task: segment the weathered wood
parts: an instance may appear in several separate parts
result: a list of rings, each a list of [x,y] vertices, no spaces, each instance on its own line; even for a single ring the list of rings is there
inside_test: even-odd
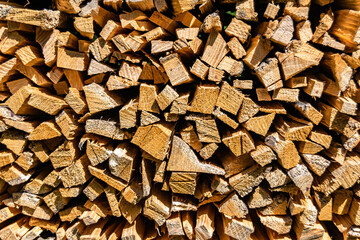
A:
[[[287,140],[282,137],[277,133],[270,133],[265,139],[265,144],[272,148],[276,153],[277,154],[279,163],[286,169],[289,169],[295,166],[299,163],[300,159],[300,157],[295,146],[293,142],[289,140]]]
[[[173,139],[171,151],[169,161],[167,166],[167,170],[170,171],[193,172],[212,173],[221,175],[225,174],[223,169],[210,163],[200,162],[196,155],[184,141],[178,137],[174,136]],[[180,155],[183,160],[183,162],[176,161]]]

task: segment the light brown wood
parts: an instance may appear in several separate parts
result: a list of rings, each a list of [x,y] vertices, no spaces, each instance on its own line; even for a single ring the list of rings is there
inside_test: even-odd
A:
[[[277,154],[279,163],[286,169],[289,169],[295,166],[299,163],[300,159],[300,157],[294,144],[292,141],[284,139],[282,136],[275,132],[268,135],[265,139],[265,144],[272,148],[276,153]]]
[[[250,152],[255,149],[255,145],[253,140],[251,136],[247,130],[245,129],[240,129],[236,130],[230,131],[224,133],[222,140],[223,144],[229,148],[234,154],[235,156],[239,156]]]
[[[220,33],[216,31],[212,30],[207,40],[201,60],[213,67],[216,68],[219,64],[222,59],[229,51],[229,49],[225,41]]]
[[[264,39],[259,35],[257,35],[257,36],[251,39],[250,47],[248,48],[246,52],[246,56],[244,59],[244,63],[252,69],[253,69],[258,66],[261,62],[273,48],[270,41],[266,39]]]
[[[163,122],[143,127],[139,127],[132,139],[131,142],[139,147],[157,159],[162,160],[164,159],[166,155],[169,148],[170,143],[170,139],[174,126],[168,123],[161,123]]]
[[[281,67],[285,78],[285,80],[289,79],[297,74],[302,71],[310,67],[318,65],[320,61],[324,54],[320,51],[313,47],[307,43],[296,40],[292,40],[286,47],[287,52],[283,53],[278,52],[277,55],[278,59]],[[294,66],[293,62],[298,62]],[[297,53],[303,53],[300,55]]]
[[[64,49],[65,48],[58,48],[57,55],[57,67],[63,68],[80,71],[86,71],[89,63],[89,59],[87,54],[85,53],[78,52]]]

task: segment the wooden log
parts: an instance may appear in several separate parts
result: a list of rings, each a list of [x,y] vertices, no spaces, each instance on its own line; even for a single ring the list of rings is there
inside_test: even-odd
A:
[[[236,130],[231,132],[229,131],[224,134],[222,141],[234,154],[235,156],[239,156],[247,153],[250,152],[255,149],[255,145],[253,140],[251,136],[247,130],[245,129],[238,129],[236,132]]]
[[[299,73],[310,67],[318,65],[324,54],[320,51],[313,47],[307,43],[296,40],[292,40],[286,47],[286,53],[276,53],[278,59],[284,75],[285,80],[289,79]],[[293,62],[297,62],[298,64],[293,65]],[[304,53],[300,55],[298,53]]]
[[[11,8],[6,14],[5,20],[9,20],[21,23],[38,26],[45,30],[47,30],[55,28],[59,25],[60,21],[60,11],[54,10],[56,11],[50,10],[35,10],[27,9],[15,8]],[[47,19],[47,21],[43,21],[43,17]]]
[[[174,126],[168,123],[158,123],[143,127],[139,127],[132,139],[131,142],[139,147],[157,159],[162,160],[164,159],[167,153],[170,143],[170,139]]]
[[[199,208],[197,212],[196,222],[195,231],[196,237],[199,239],[211,239],[215,230],[214,221],[215,213],[213,209],[212,205],[208,204]]]
[[[200,162],[195,154],[185,142],[180,138],[174,135],[173,139],[171,151],[169,161],[167,167],[167,171],[194,172],[198,172],[214,174],[224,175],[225,173],[223,169],[215,165],[208,163]],[[183,160],[183,162],[176,161],[180,155]]]
[[[271,171],[271,167],[263,168],[259,166],[253,165],[252,167],[248,168],[240,173],[229,178],[229,183],[238,193],[241,197],[243,197],[250,193],[254,187],[258,186],[264,178],[267,173]]]
[[[120,106],[123,102],[121,98],[113,93],[110,92],[100,85],[96,84],[97,83],[92,83],[92,84],[84,86],[84,91],[86,98],[87,104],[89,108],[90,113],[95,113]],[[101,98],[97,97],[100,92],[101,94]]]
[[[96,168],[98,167],[89,166],[88,168],[91,175],[92,175],[108,184],[109,186],[113,187],[119,191],[123,190],[125,188],[126,184],[121,180],[111,175],[110,174],[106,169]]]
[[[194,112],[198,112],[206,114],[211,114],[216,104],[219,93],[219,87],[216,86],[211,84],[205,84],[203,85],[198,85],[196,89],[195,94],[192,101],[190,106],[188,106],[188,110]]]
[[[246,56],[243,60],[245,64],[249,66],[252,70],[253,69],[258,66],[261,62],[268,54],[273,48],[270,41],[266,39],[264,39],[259,35],[257,35],[257,36],[251,39],[250,47],[248,48],[246,52]]]
[[[296,186],[300,188],[304,195],[309,195],[310,188],[313,181],[313,178],[311,174],[307,168],[304,164],[299,164],[289,170],[288,173],[289,176]]]
[[[89,59],[86,53],[84,53],[63,49],[65,48],[58,48],[57,59],[57,67],[63,68],[80,71],[86,71],[89,63]]]
[[[300,159],[300,157],[293,142],[289,140],[286,140],[283,138],[277,133],[270,133],[265,139],[265,144],[272,148],[276,153],[277,154],[279,163],[286,169],[289,169],[295,166],[299,163]]]
[[[213,67],[216,68],[219,64],[223,57],[228,53],[229,49],[225,41],[219,32],[215,31],[211,31],[206,43],[203,54],[201,58],[201,60]]]
[[[111,173],[116,176],[126,181],[128,183],[133,175],[134,169],[136,166],[137,160],[136,162],[137,149],[132,146],[132,145],[125,143],[121,143],[115,148],[110,157],[109,162],[109,168]]]
[[[286,16],[282,18],[270,39],[272,41],[281,45],[285,46],[289,44],[293,37],[294,29],[295,31],[292,18],[290,15],[286,15]]]

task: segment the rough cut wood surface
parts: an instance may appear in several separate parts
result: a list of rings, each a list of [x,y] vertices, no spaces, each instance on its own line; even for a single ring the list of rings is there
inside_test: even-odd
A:
[[[242,240],[342,240],[360,239],[360,72],[360,2],[355,0],[200,0],[63,0],[41,1],[10,0],[0,2],[0,240],[66,239],[71,240],[149,240],[153,239]]]

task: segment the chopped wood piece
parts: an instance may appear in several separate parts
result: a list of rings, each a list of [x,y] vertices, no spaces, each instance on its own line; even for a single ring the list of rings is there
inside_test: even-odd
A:
[[[221,23],[219,12],[216,11],[206,16],[201,25],[200,29],[205,33],[209,33],[213,30],[214,30],[218,32],[222,30],[222,21]]]
[[[245,23],[237,18],[233,18],[231,21],[231,22],[227,28],[226,28],[225,32],[228,36],[233,37],[237,37],[240,42],[244,44],[250,34],[251,28],[251,26]]]
[[[258,214],[259,217],[262,224],[271,229],[279,234],[285,234],[290,232],[292,223],[292,218],[289,216],[264,216],[260,214]]]
[[[91,40],[92,40],[94,36],[94,32],[93,19],[92,17],[75,17],[74,20],[74,26],[77,31],[83,36],[88,38]]]
[[[136,240],[140,240],[143,239],[145,231],[145,228],[143,220],[139,217],[132,223],[126,223],[122,230],[121,239],[128,240],[132,239]]]
[[[308,102],[302,101],[296,101],[294,105],[295,109],[297,109],[301,114],[307,118],[312,122],[317,125],[319,124],[323,117],[323,115],[315,108]]]
[[[247,204],[249,208],[259,208],[267,206],[271,204],[273,200],[272,199],[270,195],[269,191],[268,191],[260,186],[258,186],[251,194],[247,203]]]
[[[231,118],[225,113],[220,110],[221,109],[217,107],[213,112],[212,114],[216,117],[221,121],[228,125],[229,126],[234,129],[236,129],[239,125],[236,121]]]
[[[275,100],[290,102],[295,102],[299,101],[299,97],[300,91],[299,89],[279,88],[281,89],[276,89],[273,93],[272,99]]]
[[[178,24],[173,20],[160,13],[156,11],[155,10],[149,19],[149,20],[155,24],[163,28],[173,34],[175,34],[176,30],[176,29],[178,26]]]
[[[212,143],[208,144],[202,148],[199,152],[199,153],[202,158],[206,160],[210,158],[215,152],[218,148],[218,145],[215,143]]]
[[[145,200],[145,203],[143,211],[144,215],[153,220],[160,226],[164,224],[166,220],[170,215],[170,210],[171,202],[169,197],[167,193],[162,191],[161,190],[157,188],[153,188],[151,193],[149,197]]]
[[[220,143],[221,141],[220,137],[215,120],[197,120],[196,123],[196,127],[198,135],[200,142],[205,142],[209,143],[213,142],[216,143]]]
[[[271,147],[276,153],[278,157],[278,161],[285,169],[289,169],[295,166],[299,163],[300,159],[300,157],[295,146],[293,142],[285,139],[277,133],[270,133],[265,139],[265,144]]]
[[[300,153],[309,154],[315,154],[323,150],[324,148],[320,145],[311,141],[307,140],[303,141],[305,142],[299,142],[297,145],[298,149]]]
[[[76,50],[78,47],[78,38],[73,34],[68,31],[64,32],[60,32],[57,38],[57,47],[63,47],[70,48]]]
[[[251,239],[251,235],[255,230],[255,229],[252,222],[250,217],[248,216],[247,218],[243,219],[234,218],[230,219],[223,215],[222,217],[224,232],[226,236],[231,237],[237,239]]]
[[[69,92],[64,99],[69,106],[78,114],[83,114],[87,112],[88,111],[88,107],[84,97],[83,96],[76,88],[69,88]]]
[[[285,53],[279,53],[281,52],[276,53],[286,81],[287,80],[299,73],[310,67],[318,65],[324,54],[320,51],[313,47],[307,43],[296,40],[293,40],[286,46]]]
[[[195,39],[198,35],[199,31],[199,28],[179,28],[177,29],[176,30],[176,34],[179,39],[182,38],[187,40],[191,40]]]
[[[173,139],[172,147],[168,164],[167,169],[169,171],[193,172],[200,172],[204,173],[224,175],[225,173],[223,169],[212,164],[208,163],[200,162],[194,152],[190,148],[183,140],[176,136],[174,136]],[[184,160],[182,162],[176,161],[179,157]]]
[[[286,15],[286,16],[282,18],[270,39],[274,42],[284,46],[288,45],[291,40],[292,40],[294,31],[294,27],[292,18],[288,15]]]
[[[20,62],[17,66],[17,70],[21,73],[27,77],[37,85],[43,87],[48,87],[52,84],[51,83],[45,75],[38,69],[33,67],[29,67],[24,65],[21,63]]]
[[[209,70],[208,79],[209,81],[213,81],[218,84],[219,83],[221,82],[225,72],[222,70],[221,70],[214,68],[210,67]]]
[[[279,68],[278,67],[278,60],[275,58],[268,58],[258,66],[256,67],[255,67],[254,71],[268,91],[275,90],[274,86],[276,86],[277,82],[281,81],[281,77]],[[281,86],[282,88],[282,82],[281,84],[280,88]]]
[[[319,155],[307,154],[302,154],[302,155],[304,159],[308,164],[310,169],[316,174],[320,176],[325,172],[327,167],[329,166],[331,162],[325,158]]]
[[[0,64],[0,82],[3,83],[7,81],[12,79],[12,75],[14,74],[18,64],[18,62],[17,58],[11,58],[11,59],[4,62]]]
[[[297,24],[295,30],[295,34],[296,38],[303,42],[307,42],[312,40],[313,38],[313,34],[311,26],[311,22],[308,20],[304,21],[303,21]]]
[[[255,149],[255,145],[253,140],[251,136],[247,130],[245,129],[239,129],[231,132],[227,132],[223,135],[222,142],[233,152],[235,156],[239,156],[250,152]]]
[[[158,105],[156,101],[157,91],[157,87],[153,85],[142,84],[141,83],[140,88],[139,104],[138,109],[140,110],[152,112],[157,113],[160,111]]]
[[[159,59],[169,77],[171,84],[174,86],[180,85],[186,83],[192,82],[193,80],[190,75],[190,74],[182,63],[179,57],[176,53],[175,53]]]
[[[289,176],[296,186],[300,188],[304,195],[308,195],[310,190],[311,185],[313,181],[313,178],[311,174],[307,168],[304,164],[299,164],[289,170],[288,173]]]
[[[188,110],[194,112],[198,112],[207,114],[211,114],[212,113],[218,98],[219,91],[219,87],[215,85],[205,84],[201,85],[198,85],[196,89],[195,94],[191,103],[189,107],[188,105]]]
[[[57,67],[74,70],[79,71],[86,71],[89,63],[89,58],[87,54],[88,53],[83,53],[69,50],[62,48],[58,48],[57,55]]]
[[[183,172],[185,173],[177,172],[172,172],[169,180],[169,184],[172,191],[172,192],[182,194],[189,194],[194,195],[196,186],[197,174],[198,173],[189,173]]]
[[[238,39],[235,37],[233,37],[227,44],[232,53],[236,59],[238,59],[242,58],[246,55],[246,51],[245,50]]]
[[[202,79],[203,80],[205,80],[205,78],[208,73],[209,69],[200,59],[196,59],[195,63],[192,66],[190,72],[194,74],[196,76]]]
[[[104,192],[104,188],[103,184],[96,179],[93,179],[83,191],[85,195],[89,198],[90,201],[94,201],[100,195]]]
[[[103,169],[91,166],[88,166],[88,167],[90,174],[98,178],[106,183],[110,186],[113,187],[119,191],[122,191],[126,186],[126,185],[123,181],[118,178],[113,176],[105,169]]]
[[[123,30],[122,26],[119,23],[112,20],[108,20],[106,24],[101,31],[99,35],[106,41],[108,41],[112,39],[112,38],[118,34],[120,34]]]
[[[66,187],[70,187],[80,185],[85,183],[90,178],[90,174],[87,168],[89,164],[89,162],[88,158],[84,155],[75,161],[65,168],[60,171],[59,175],[61,179],[64,186]]]
[[[288,117],[290,118],[285,118],[279,117],[278,121],[274,124],[275,128],[279,134],[283,137],[288,140],[297,141],[305,141],[311,130],[312,130],[313,126],[310,122],[290,116]]]
[[[275,113],[265,115],[251,118],[246,122],[242,125],[249,131],[255,132],[256,133],[265,137],[275,117]]]
[[[264,166],[270,163],[272,163],[270,162],[277,159],[277,158],[275,154],[271,149],[271,148],[263,144],[258,144],[260,145],[257,145],[254,151],[250,152],[250,154],[254,161],[256,161],[259,165]]]
[[[266,88],[257,88],[256,91],[257,97],[259,102],[260,101],[270,101],[272,100],[270,95]]]
[[[241,107],[238,113],[237,120],[241,123],[245,122],[251,118],[258,113],[259,109],[259,107],[252,99],[248,97],[244,97]]]
[[[264,13],[264,17],[267,18],[274,19],[278,13],[280,9],[279,5],[276,5],[272,3],[268,3],[268,4]]]
[[[229,49],[225,41],[219,32],[215,31],[211,31],[206,43],[203,54],[201,58],[201,60],[213,67],[216,68],[219,64],[223,57],[228,53]]]
[[[237,76],[241,74],[243,72],[244,68],[243,64],[241,61],[237,61],[227,56],[225,56],[222,60],[217,67],[217,68],[221,70],[225,70],[227,72],[232,76]]]
[[[111,173],[116,176],[126,181],[127,182],[129,182],[133,174],[134,169],[136,165],[136,161],[137,149],[133,146],[127,143],[121,143],[115,148],[110,157],[109,162],[109,168]]]
[[[153,157],[162,161],[165,157],[169,148],[170,143],[170,139],[174,126],[170,124],[166,123],[158,123],[143,127],[139,127],[136,132],[131,141],[134,144],[138,146],[146,152],[153,156]]]
[[[10,164],[15,161],[15,155],[11,152],[13,151],[6,150],[1,152],[0,153],[0,166],[3,167]]]
[[[244,1],[240,1],[236,2],[236,18],[239,19],[250,21],[257,21],[258,19],[257,17],[259,13],[255,12],[255,7],[254,0],[242,0]]]
[[[10,129],[2,133],[0,140],[0,144],[1,143],[6,146],[6,148],[10,150],[17,155],[20,155],[24,150],[27,143],[27,141],[26,137],[24,133],[15,129]]]
[[[220,203],[219,208],[219,212],[223,213],[225,215],[230,217],[245,218],[245,217],[248,213],[248,209],[247,206],[239,197],[234,191],[232,194],[231,194]]]
[[[215,214],[214,207],[210,204],[206,204],[208,205],[202,206],[197,210],[196,224],[195,229],[196,237],[203,240],[207,239],[211,239],[215,230],[214,222]]]
[[[266,175],[265,177],[268,182],[269,183],[271,188],[275,188],[281,186],[282,186],[290,182],[290,178],[280,169],[281,168],[275,167],[272,171],[267,174]]]
[[[161,110],[163,110],[167,108],[175,99],[179,97],[178,93],[172,88],[168,85],[166,85],[164,89],[156,96],[156,100]]]
[[[7,11],[5,20],[8,20],[21,23],[38,26],[45,30],[49,30],[57,27],[60,23],[60,11],[54,10],[36,10],[21,8],[12,8]],[[46,19],[46,21],[43,20]]]
[[[50,139],[58,137],[62,135],[60,129],[56,126],[54,121],[45,121],[40,124],[29,134],[28,138],[30,141],[41,140]]]
[[[330,145],[331,145],[332,139],[331,135],[330,135],[323,130],[321,129],[316,129],[312,131],[311,131],[308,137],[311,141],[313,141],[323,146],[327,149],[329,149]]]
[[[16,55],[18,59],[20,59],[22,63],[26,66],[36,66],[41,65],[44,63],[44,59],[42,57],[41,53],[36,47],[28,45],[21,48],[16,51],[15,54]]]
[[[353,192],[348,190],[342,189],[338,190],[333,193],[333,202],[331,211],[336,214],[341,215],[343,215],[348,214],[349,208],[350,210],[351,203],[353,196]]]
[[[129,139],[132,136],[127,132],[122,130],[117,126],[115,122],[97,119],[90,119],[86,120],[85,130],[87,133],[91,133],[96,134],[107,137],[112,139],[119,140]]]
[[[232,187],[238,192],[240,196],[244,196],[248,194],[252,191],[252,188],[258,186],[264,178],[266,174],[270,171],[271,168],[267,168],[265,169],[255,165],[251,166],[253,167],[248,168],[240,173],[229,178],[229,182]]]
[[[108,91],[103,87],[102,86],[95,83],[90,84],[83,87],[86,98],[87,104],[89,108],[90,113],[95,113],[114,108],[121,105],[123,102],[121,98],[117,95]]]
[[[268,54],[273,48],[270,41],[266,39],[264,39],[259,35],[257,35],[257,36],[251,39],[250,47],[247,49],[246,53],[246,57],[243,59],[245,64],[249,66],[252,70],[253,69],[258,66],[261,62]]]

